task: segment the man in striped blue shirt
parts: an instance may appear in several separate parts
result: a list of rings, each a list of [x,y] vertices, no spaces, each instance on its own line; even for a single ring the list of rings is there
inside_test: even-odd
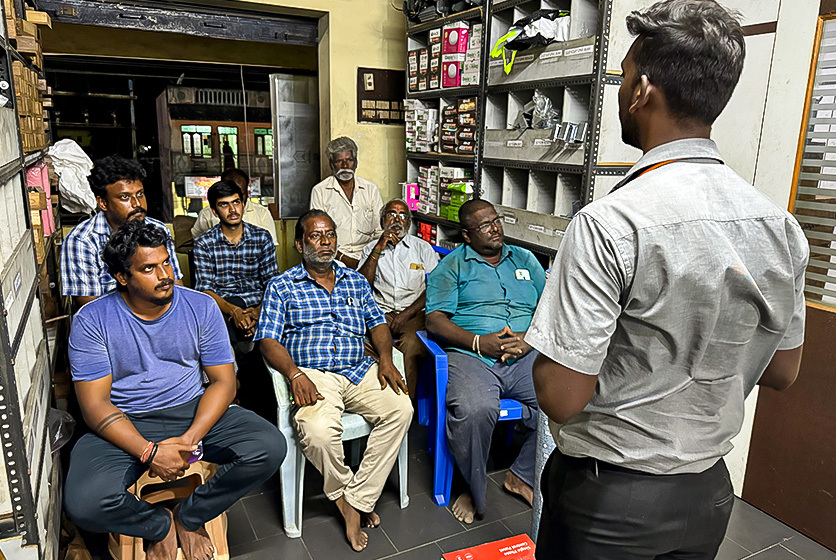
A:
[[[360,527],[375,527],[381,522],[374,509],[412,419],[412,407],[404,381],[392,362],[392,338],[384,316],[374,299],[368,282],[357,271],[334,264],[337,247],[336,225],[326,212],[311,209],[298,220],[295,235],[295,246],[303,256],[303,262],[270,281],[265,294],[255,339],[261,341],[260,349],[270,365],[288,378],[297,410],[295,420],[303,452],[324,476],[324,493],[336,504],[346,523],[346,535],[354,551],[364,550],[369,539]],[[358,413],[374,425],[359,469],[355,474],[344,462],[341,417],[344,411]],[[364,339],[367,332],[380,358],[379,365],[364,353]]]
[[[274,244],[270,235],[265,229],[243,222],[244,196],[239,186],[231,180],[222,180],[211,186],[207,193],[208,201],[214,215],[218,217],[219,223],[210,229],[195,241],[194,258],[196,273],[196,290],[206,293],[214,299],[227,321],[227,325],[232,343],[250,341],[254,334],[263,295],[269,281],[278,274]]]
[[[182,278],[170,233],[163,223],[147,217],[147,205],[143,183],[147,173],[137,162],[113,155],[95,162],[88,180],[97,201],[99,212],[73,229],[64,240],[60,258],[63,295],[73,296],[76,305],[80,306],[116,289],[116,281],[109,273],[100,255],[112,233],[128,221],[135,220],[146,221],[162,229],[166,234],[166,246],[176,283],[182,285]]]

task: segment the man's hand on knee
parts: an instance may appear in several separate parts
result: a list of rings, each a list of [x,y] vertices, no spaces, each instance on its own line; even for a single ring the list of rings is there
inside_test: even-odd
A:
[[[294,400],[297,405],[301,407],[315,404],[320,400],[324,400],[322,394],[318,392],[316,385],[310,379],[306,374],[303,373],[291,380],[291,388]]]
[[[399,371],[390,363],[388,364],[380,363],[378,371],[378,378],[381,384],[381,390],[385,390],[387,383],[396,394],[400,394],[402,390],[404,394],[408,394],[407,388]]]

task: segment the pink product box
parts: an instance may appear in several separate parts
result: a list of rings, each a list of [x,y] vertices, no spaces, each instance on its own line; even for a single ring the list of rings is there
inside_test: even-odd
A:
[[[468,45],[469,24],[465,22],[456,22],[444,26],[442,36],[442,54],[466,53]]]
[[[417,209],[419,201],[419,185],[416,183],[406,183],[406,200],[407,204],[411,210],[415,211]]]
[[[462,69],[463,62],[455,60],[456,61],[442,61],[442,73],[441,78],[442,84],[442,88],[458,87],[461,85]]]

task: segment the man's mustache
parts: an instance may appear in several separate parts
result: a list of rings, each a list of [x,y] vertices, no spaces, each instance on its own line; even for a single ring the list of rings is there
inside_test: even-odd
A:
[[[128,218],[129,218],[136,215],[146,215],[147,213],[145,209],[141,208],[137,208],[137,209],[131,212],[128,216]]]
[[[161,289],[171,287],[174,283],[174,281],[169,279],[170,280],[165,280],[161,282],[157,285],[155,289]]]

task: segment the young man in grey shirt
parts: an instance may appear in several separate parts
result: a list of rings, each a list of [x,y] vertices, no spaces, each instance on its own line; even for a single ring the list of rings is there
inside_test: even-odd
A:
[[[734,498],[723,458],[743,423],[744,399],[757,384],[781,391],[791,385],[798,374],[804,334],[804,273],[810,250],[797,221],[727,167],[710,136],[711,126],[732,95],[744,64],[744,35],[737,20],[713,0],[668,0],[627,16],[628,29],[637,38],[621,65],[625,76],[618,96],[623,140],[645,154],[610,195],[585,207],[570,223],[526,339],[541,355],[533,369],[540,408],[560,427],[556,449],[543,475],[544,508],[536,557],[580,560],[713,559],[725,534]]]

